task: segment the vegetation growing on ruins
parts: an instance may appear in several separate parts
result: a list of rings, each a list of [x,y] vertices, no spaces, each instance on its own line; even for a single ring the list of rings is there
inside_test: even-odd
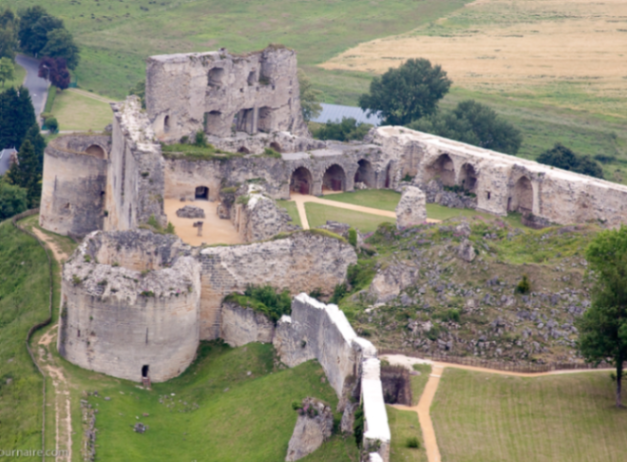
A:
[[[169,159],[179,159],[183,158],[187,160],[197,160],[201,161],[208,160],[223,160],[234,157],[242,157],[243,153],[232,153],[217,149],[213,145],[209,144],[202,146],[196,144],[180,143],[175,144],[163,144],[161,145],[163,156]]]
[[[623,461],[627,448],[627,440],[624,429],[627,424],[627,413],[624,409],[618,410],[612,406],[612,384],[606,371],[530,378],[504,376],[446,368],[442,376],[431,411],[442,459],[466,462],[481,460],[488,462],[505,460],[515,462],[543,459],[554,461]]]
[[[244,294],[234,293],[230,294],[225,297],[225,302],[231,302],[239,305],[244,308],[250,308],[263,314],[276,323],[283,315],[289,315],[291,312],[291,294],[286,290],[279,292],[274,288],[268,285],[261,287],[251,285],[246,288]]]

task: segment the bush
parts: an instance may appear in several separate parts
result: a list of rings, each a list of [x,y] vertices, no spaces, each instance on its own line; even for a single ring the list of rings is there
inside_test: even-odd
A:
[[[198,147],[206,147],[207,145],[205,134],[202,130],[200,130],[195,133],[194,141],[194,145]]]
[[[355,413],[354,425],[353,427],[355,439],[358,447],[362,447],[363,437],[364,425],[365,421],[364,416],[363,406],[359,406]]]
[[[347,272],[347,279],[352,288],[352,291],[357,291],[365,288],[370,285],[376,273],[375,260],[369,259],[362,259],[353,265],[349,265]]]
[[[354,228],[350,228],[348,231],[348,242],[354,247],[358,246],[357,245],[357,233],[355,229]]]
[[[322,291],[320,288],[316,288],[310,292],[309,296],[316,299],[320,299],[320,298],[322,295]]]
[[[414,448],[416,449],[420,447],[420,445],[419,441],[417,437],[411,437],[407,439],[406,446],[409,448]]]
[[[46,121],[45,123],[47,128],[49,129],[51,133],[55,133],[59,130],[59,125],[57,119],[53,117],[49,117]]]
[[[275,158],[281,158],[281,154],[275,150],[271,148],[265,148],[264,151],[264,155]]]
[[[338,304],[341,299],[348,293],[347,287],[345,283],[341,284],[339,284],[335,286],[333,294],[329,302],[334,304]]]
[[[526,294],[530,292],[531,291],[531,287],[530,282],[527,276],[528,275],[523,275],[521,280],[516,287],[515,292],[521,294]]]
[[[542,153],[537,159],[538,162],[547,165],[599,178],[603,178],[603,171],[600,165],[594,160],[588,156],[578,155],[570,149],[557,142],[553,148]],[[606,159],[603,155],[601,158]]]
[[[248,307],[254,310],[262,313],[276,323],[282,316],[291,314],[291,297],[288,291],[277,292],[274,288],[268,285],[264,286],[259,286],[249,285],[243,294],[234,293],[225,297],[225,301],[236,303],[243,307]]]

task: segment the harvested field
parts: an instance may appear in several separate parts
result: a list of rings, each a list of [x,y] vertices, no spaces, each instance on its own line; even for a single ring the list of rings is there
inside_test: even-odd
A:
[[[526,0],[522,1],[496,0],[480,0],[436,21],[403,35],[379,39],[361,44],[341,54],[322,65],[324,69],[347,70],[382,73],[410,58],[423,57],[442,65],[457,86],[476,91],[535,96],[540,100],[564,107],[586,109],[608,115],[626,117],[625,102],[627,95],[627,61],[625,57],[627,38],[627,3],[620,0],[611,0],[601,3],[588,0]]]

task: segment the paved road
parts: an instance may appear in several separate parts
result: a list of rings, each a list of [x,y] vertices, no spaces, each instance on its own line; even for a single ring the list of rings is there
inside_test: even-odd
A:
[[[4,174],[9,168],[9,162],[10,158],[9,149],[2,149],[4,150],[0,150],[0,176],[4,175]]]
[[[28,88],[35,110],[37,118],[43,110],[45,105],[49,83],[47,80],[38,77],[39,60],[21,55],[16,56],[16,62],[26,70],[27,74],[24,84],[24,86]]]

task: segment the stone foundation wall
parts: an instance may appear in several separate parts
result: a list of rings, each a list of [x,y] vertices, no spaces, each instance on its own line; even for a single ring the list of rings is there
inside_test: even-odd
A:
[[[330,294],[336,285],[344,281],[348,266],[357,262],[357,256],[352,246],[336,238],[309,232],[297,232],[283,239],[239,246],[206,248],[201,251],[199,257],[202,267],[201,283],[202,287],[200,323],[200,337],[204,340],[216,339],[219,335],[220,323],[220,305],[224,297],[233,292],[243,292],[249,284],[260,285],[269,285],[278,289],[288,289],[293,295],[302,291],[310,292],[317,288],[321,289],[324,294]]]
[[[225,302],[221,304],[220,313],[221,320],[219,337],[232,347],[242,346],[250,342],[272,343],[275,328],[274,323],[263,314],[255,311],[251,308],[246,308],[232,302]]]

